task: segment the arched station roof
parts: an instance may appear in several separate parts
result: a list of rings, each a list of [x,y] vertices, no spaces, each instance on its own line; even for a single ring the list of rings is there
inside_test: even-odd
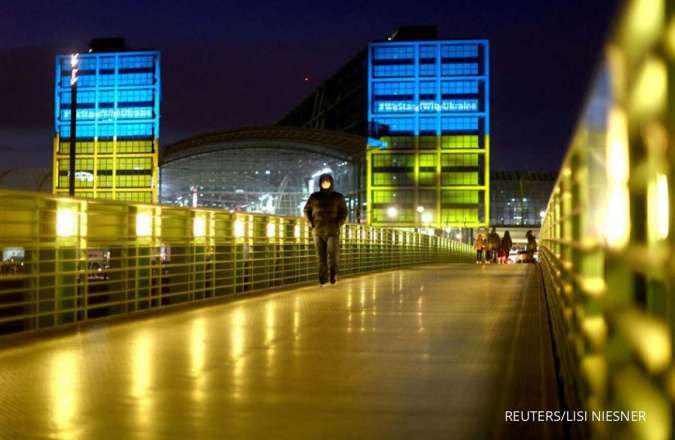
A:
[[[270,127],[244,128],[224,131],[194,136],[163,147],[160,153],[160,166],[181,159],[210,152],[231,149],[264,148],[277,147],[281,149],[305,152],[320,153],[332,158],[348,160],[365,151],[367,140],[363,137],[339,131],[290,127],[274,126]]]

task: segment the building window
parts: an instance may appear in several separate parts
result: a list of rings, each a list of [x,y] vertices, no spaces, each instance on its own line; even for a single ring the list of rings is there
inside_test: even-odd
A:
[[[411,154],[390,154],[384,153],[386,154],[373,154],[373,168],[382,167],[387,167],[408,168],[412,169],[414,166],[414,156]]]
[[[414,194],[412,191],[400,190],[376,190],[372,192],[372,203],[377,204],[386,204],[409,205],[414,205]]]
[[[420,132],[430,133],[429,132],[435,133],[438,126],[438,119],[431,117],[421,117],[419,120],[419,126]]]
[[[441,94],[476,94],[479,92],[478,83],[477,81],[441,81]]]
[[[413,133],[415,128],[415,122],[414,118],[375,118],[375,123],[378,127],[378,131],[382,134],[391,133]]]
[[[375,47],[373,51],[373,58],[376,60],[409,59],[414,59],[414,46],[384,46],[382,47]]]
[[[414,75],[415,68],[413,64],[403,64],[399,65],[373,65],[373,77],[409,77]]]
[[[419,57],[422,59],[427,59],[434,58],[434,59],[437,57],[436,52],[436,46],[430,45],[422,45],[424,46],[420,46],[419,53]]]
[[[441,119],[441,129],[444,131],[473,131],[478,130],[479,126],[478,122],[478,118],[474,117],[455,117],[453,118],[445,117]]]
[[[154,56],[143,55],[125,56],[123,55],[119,57],[119,68],[148,68],[154,66]]]
[[[411,136],[385,136],[380,139],[387,144],[388,149],[414,149],[414,138]]]
[[[441,138],[441,148],[479,148],[479,140],[477,135],[443,135]]]
[[[468,168],[473,168],[477,169],[479,165],[479,156],[476,154],[442,154],[442,166],[444,170],[447,169]]]
[[[474,172],[442,172],[441,175],[441,184],[444,186],[454,186],[475,185],[479,185],[479,178],[478,173]]]
[[[437,93],[437,83],[434,81],[419,81],[419,94],[427,98],[431,97],[432,99],[436,97]]]
[[[419,148],[422,149],[436,149],[438,146],[438,137],[434,135],[430,136],[420,136],[419,139]]]
[[[373,85],[373,94],[376,96],[391,96],[408,95],[413,96],[414,94],[415,83],[410,81],[401,82],[399,81],[388,81],[386,82],[375,82]]]
[[[442,203],[444,206],[469,205],[474,205],[479,203],[479,191],[455,190],[443,190],[442,193]]]
[[[432,76],[436,76],[437,72],[437,66],[434,62],[433,64],[420,64],[419,67],[419,72],[420,76],[426,76],[424,77]]]
[[[461,44],[459,45],[445,45],[441,46],[441,58],[474,58],[478,57],[478,44]]]
[[[441,75],[446,76],[478,75],[478,63],[443,63],[441,66]]]

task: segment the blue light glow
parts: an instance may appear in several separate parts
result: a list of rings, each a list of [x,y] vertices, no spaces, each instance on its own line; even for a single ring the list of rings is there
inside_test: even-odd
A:
[[[473,112],[478,111],[478,100],[444,100],[440,102],[428,101],[420,101],[418,105],[412,102],[398,101],[378,102],[376,112],[381,113],[399,113],[422,112]]]
[[[77,139],[114,137],[118,139],[151,139],[159,137],[159,126],[161,90],[160,77],[160,56],[157,51],[142,52],[96,53],[79,54],[80,62],[77,74]],[[55,128],[62,139],[70,137],[71,100],[70,81],[71,69],[69,55],[57,56],[56,64],[55,107]]]
[[[463,133],[489,137],[489,49],[487,40],[468,40],[464,41],[412,41],[373,43],[369,46],[368,83],[368,117],[372,137],[377,138],[381,136],[395,134],[416,135],[425,134]]]

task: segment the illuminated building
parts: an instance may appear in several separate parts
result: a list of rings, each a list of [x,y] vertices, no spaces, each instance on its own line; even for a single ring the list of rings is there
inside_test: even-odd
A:
[[[80,54],[77,66],[76,129],[75,194],[79,197],[114,199],[144,202],[155,202],[158,198],[158,156],[161,89],[160,74],[160,54],[156,51],[125,51],[123,40],[118,39],[92,40],[90,52]],[[56,194],[67,195],[69,187],[69,165],[71,108],[71,55],[59,55],[56,60],[55,109],[55,129],[53,171],[53,190]]]
[[[278,124],[317,128],[339,129],[368,137],[368,147],[361,160],[365,162],[362,191],[366,217],[370,224],[405,227],[464,228],[483,226],[489,222],[489,153],[490,149],[489,102],[489,45],[487,40],[441,40],[437,38],[435,27],[403,27],[383,41],[373,43],[280,120]]]
[[[556,174],[551,172],[511,171],[493,171],[491,175],[491,196],[490,225],[501,227],[520,227],[540,227],[542,216],[545,211],[556,180]]]
[[[200,206],[214,208],[223,208],[238,212],[254,212],[293,216],[302,215],[305,202],[311,193],[318,190],[318,177],[327,172],[334,176],[337,190],[345,195],[350,212],[354,213],[359,202],[354,190],[363,185],[358,180],[358,164],[352,160],[360,156],[365,149],[366,139],[359,136],[328,130],[280,127],[259,127],[230,130],[195,136],[163,147],[160,158],[161,178],[160,203],[184,206]],[[358,221],[353,214],[351,220]]]

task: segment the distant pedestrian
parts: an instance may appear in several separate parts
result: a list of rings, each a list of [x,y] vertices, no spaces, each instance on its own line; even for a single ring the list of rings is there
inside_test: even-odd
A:
[[[537,251],[537,242],[535,237],[531,230],[526,231],[527,245],[526,244],[527,257],[527,262],[532,263],[536,262],[534,256]]]
[[[487,238],[488,262],[493,263],[497,263],[498,259],[498,253],[501,246],[501,241],[495,227],[493,227]]]
[[[474,244],[474,248],[476,251],[476,264],[480,264],[483,263],[483,259],[484,253],[486,246],[486,241],[484,237],[481,233],[479,233],[476,238]]]
[[[500,263],[504,264],[508,263],[508,260],[513,243],[509,231],[505,231],[501,241],[500,254]]]
[[[320,191],[313,193],[309,198],[304,208],[304,213],[312,228],[317,255],[319,262],[319,280],[322,287],[330,280],[330,284],[335,284],[338,267],[339,249],[339,239],[340,229],[347,219],[348,212],[344,196],[338,192],[334,191],[334,180],[330,174],[322,174],[319,179]]]

